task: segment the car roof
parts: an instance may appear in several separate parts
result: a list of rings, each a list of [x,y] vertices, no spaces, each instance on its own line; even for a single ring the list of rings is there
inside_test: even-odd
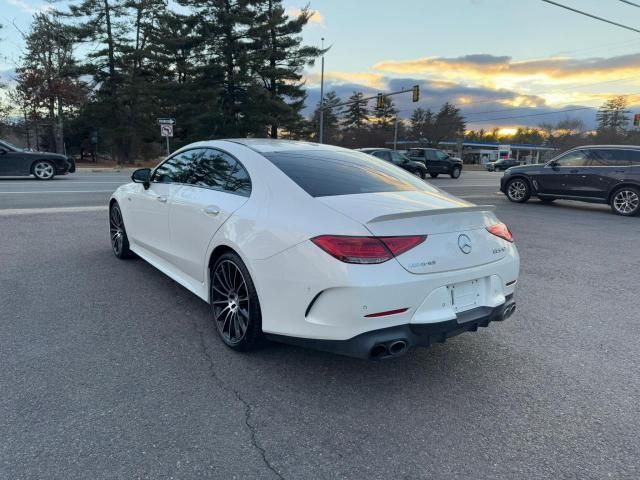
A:
[[[221,141],[231,142],[243,145],[259,153],[264,153],[303,150],[327,151],[346,150],[343,148],[330,145],[311,142],[275,139],[253,138],[236,138],[234,139],[225,139]]]
[[[377,148],[370,147],[366,148],[361,148],[357,150],[363,152],[382,151],[391,151],[391,149],[387,148]]]
[[[585,145],[579,146],[574,148],[574,150],[581,149],[607,148],[626,149],[640,149],[640,146],[636,145],[615,145],[604,144],[600,145]]]

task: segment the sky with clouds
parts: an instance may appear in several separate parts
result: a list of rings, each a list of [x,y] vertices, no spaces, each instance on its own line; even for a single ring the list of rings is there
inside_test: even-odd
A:
[[[461,107],[471,128],[512,127],[558,121],[568,116],[582,118],[589,128],[594,125],[595,109],[608,96],[620,94],[628,95],[634,110],[640,112],[640,34],[584,17],[537,0],[328,0],[311,0],[310,7],[316,12],[304,33],[305,43],[320,45],[322,37],[330,48],[326,56],[325,89],[336,91],[343,99],[357,90],[369,94],[421,85],[422,92],[420,104],[413,104],[408,94],[395,98],[402,117],[408,117],[416,106],[436,108],[445,101],[450,101]],[[0,0],[0,23],[5,24],[0,45],[0,73],[11,71],[20,55],[21,40],[13,24],[23,30],[27,28],[32,14],[49,6],[42,0]],[[631,26],[640,26],[640,9],[617,0],[561,0],[564,4]],[[306,71],[310,108],[319,98],[319,62]],[[289,12],[296,13],[306,1],[284,0]]]

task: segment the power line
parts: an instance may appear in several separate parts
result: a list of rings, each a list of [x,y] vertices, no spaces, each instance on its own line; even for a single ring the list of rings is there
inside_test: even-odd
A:
[[[635,3],[627,0],[618,0],[629,5],[631,5],[640,8],[640,4]]]
[[[615,26],[639,33],[640,33],[640,30],[635,28],[618,23],[583,11],[574,8],[555,2],[551,0],[540,0],[549,4],[586,16]]]

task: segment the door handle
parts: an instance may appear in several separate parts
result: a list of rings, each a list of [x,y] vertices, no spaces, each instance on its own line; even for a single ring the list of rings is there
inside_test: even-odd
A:
[[[208,215],[215,216],[219,214],[220,213],[220,209],[219,207],[214,205],[210,205],[202,209],[203,212]]]
[[[166,203],[167,201],[167,197],[165,196],[160,195],[156,197],[157,200],[162,203]]]

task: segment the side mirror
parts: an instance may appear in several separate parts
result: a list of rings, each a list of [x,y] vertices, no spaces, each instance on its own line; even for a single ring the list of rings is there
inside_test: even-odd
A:
[[[558,168],[558,166],[557,162],[553,161],[552,161],[550,162],[549,162],[548,166],[550,166],[553,170],[554,168],[554,170]]]
[[[142,183],[145,189],[148,189],[150,184],[151,168],[143,168],[142,169],[138,169],[133,172],[131,178],[134,183]]]
[[[4,155],[8,152],[6,150],[2,149],[0,149],[0,155]]]

